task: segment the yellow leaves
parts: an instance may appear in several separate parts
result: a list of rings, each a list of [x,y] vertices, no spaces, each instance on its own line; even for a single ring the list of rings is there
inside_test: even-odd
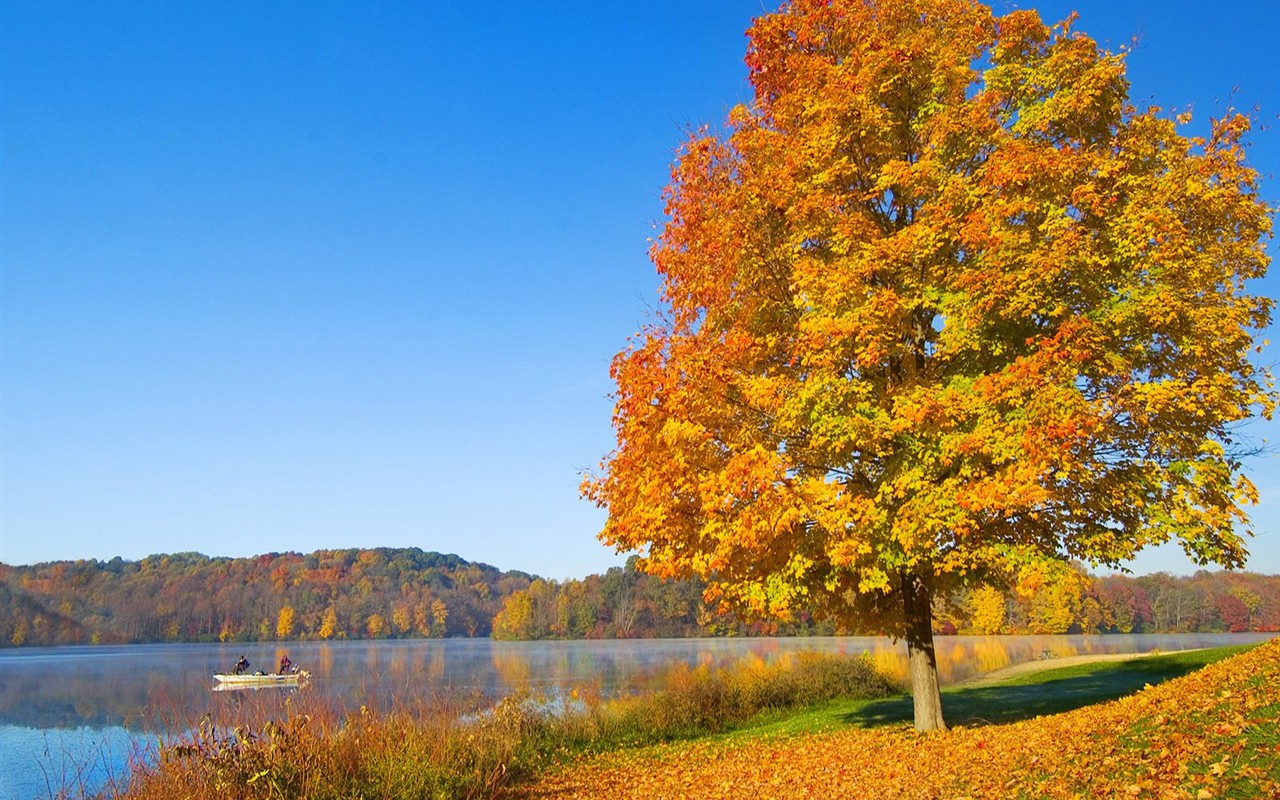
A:
[[[883,570],[876,568],[871,568],[860,571],[857,588],[860,593],[867,594],[878,591],[888,591],[890,587],[888,576]]]
[[[675,447],[686,441],[699,441],[705,438],[705,432],[696,424],[688,421],[676,420],[668,420],[663,423],[659,436],[659,441],[665,445]]]
[[[1253,491],[1224,453],[1211,450],[1234,422],[1275,406],[1270,377],[1247,362],[1254,329],[1267,325],[1270,303],[1245,294],[1246,282],[1265,273],[1269,215],[1240,147],[1249,120],[1229,114],[1203,143],[1182,138],[1172,120],[1125,110],[1124,60],[1064,25],[1050,29],[1031,11],[995,18],[986,6],[954,0],[797,0],[755,22],[747,57],[756,101],[731,110],[727,137],[700,130],[681,147],[666,194],[668,221],[652,249],[670,322],[645,331],[614,362],[616,448],[583,493],[610,512],[602,538],[621,547],[646,549],[656,570],[714,572],[743,597],[783,596],[778,580],[842,611],[847,588],[862,576],[932,559],[936,569],[961,573],[997,561],[1001,546],[1033,542],[1044,551],[1114,562],[1151,541],[1180,537],[1199,558],[1236,563],[1242,550],[1233,532]]]
[[[970,615],[972,628],[975,633],[985,635],[1000,634],[1004,632],[1006,623],[1006,601],[1002,592],[992,586],[983,586],[972,591],[967,599],[967,604]]]
[[[853,729],[785,738],[748,738],[661,746],[586,758],[540,780],[520,795],[524,798],[699,798],[784,797],[859,798],[1002,798],[1149,797],[1280,797],[1280,744],[1275,720],[1280,713],[1280,644],[1280,639],[1187,676],[1112,703],[1006,725],[956,729],[922,737],[900,727]],[[1232,732],[1218,732],[1226,719]]]

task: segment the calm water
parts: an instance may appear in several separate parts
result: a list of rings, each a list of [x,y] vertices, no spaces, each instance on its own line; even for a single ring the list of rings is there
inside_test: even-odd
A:
[[[152,747],[159,733],[179,733],[203,715],[234,726],[303,694],[353,709],[363,704],[383,708],[445,693],[492,697],[523,690],[552,695],[577,688],[610,693],[643,691],[657,685],[663,672],[675,664],[724,664],[750,656],[772,661],[800,651],[867,653],[887,671],[905,678],[905,645],[880,638],[840,637],[781,639],[697,639],[513,643],[474,639],[233,645],[156,645],[12,649],[0,650],[0,797],[22,800],[44,797],[59,786],[96,789],[126,776],[128,760]],[[1078,654],[1165,651],[1266,640],[1269,634],[1199,635],[940,637],[937,641],[940,678],[946,684],[1021,661]],[[285,651],[300,666],[311,671],[314,678],[302,688],[213,693],[212,673],[228,670],[242,653],[258,668],[270,671]]]

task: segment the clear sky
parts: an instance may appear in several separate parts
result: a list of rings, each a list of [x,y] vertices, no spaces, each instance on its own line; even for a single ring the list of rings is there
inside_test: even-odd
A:
[[[623,560],[594,539],[604,517],[578,496],[579,476],[611,448],[608,361],[656,304],[657,280],[646,253],[674,149],[691,126],[720,123],[730,105],[747,100],[744,30],[767,7],[758,0],[454,3],[100,3],[6,0],[0,7],[0,562],[13,563],[182,551],[234,556],[343,547],[414,546],[555,578],[580,577]],[[1255,0],[1224,5],[1181,0],[1028,4],[1052,20],[1079,9],[1078,27],[1113,47],[1140,38],[1129,65],[1135,101],[1195,111],[1198,126],[1229,104],[1259,110],[1271,129],[1254,133],[1251,155],[1271,204],[1280,203],[1280,94],[1275,44],[1280,2]],[[1271,454],[1248,462],[1261,493],[1251,569],[1280,572],[1280,460]],[[1141,557],[1135,571],[1195,569],[1176,548]],[[1277,425],[1256,425],[1254,437],[1277,439]],[[1254,289],[1275,297],[1280,280],[1272,276]]]

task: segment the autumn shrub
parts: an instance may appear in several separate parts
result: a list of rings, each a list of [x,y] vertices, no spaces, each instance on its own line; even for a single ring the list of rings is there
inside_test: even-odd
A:
[[[755,657],[724,668],[677,666],[666,674],[660,691],[636,696],[549,699],[517,694],[480,707],[474,698],[435,701],[384,712],[362,708],[346,716],[325,703],[291,703],[253,724],[233,728],[205,719],[187,727],[188,733],[163,743],[158,758],[139,759],[127,789],[108,793],[123,800],[168,800],[174,796],[198,800],[265,800],[300,797],[322,800],[355,797],[456,799],[493,797],[513,781],[529,775],[553,759],[586,749],[605,749],[719,731],[763,712],[793,708],[839,697],[877,697],[897,690],[865,657],[802,654],[768,662]]]
[[[868,657],[810,653],[791,654],[771,662],[753,656],[726,667],[676,665],[660,680],[661,689],[650,694],[612,699],[594,704],[562,721],[554,733],[572,743],[597,748],[620,744],[649,742],[721,731],[763,713],[799,708],[838,698],[878,698],[901,691],[895,683],[878,672]]]
[[[271,800],[275,798],[347,798],[356,797],[453,799],[490,797],[532,763],[539,736],[533,726],[541,715],[524,713],[515,701],[506,701],[483,713],[465,713],[467,705],[457,702],[438,701],[381,713],[364,707],[343,718],[331,707],[286,707],[281,719],[227,730],[205,719],[190,732],[161,746],[158,760],[137,763],[127,790],[111,794],[124,800],[172,799]]]

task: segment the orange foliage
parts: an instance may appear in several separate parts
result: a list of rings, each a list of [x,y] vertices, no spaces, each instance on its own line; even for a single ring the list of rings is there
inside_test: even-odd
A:
[[[1275,406],[1268,375],[1249,362],[1255,332],[1268,325],[1271,301],[1245,290],[1266,272],[1270,216],[1243,153],[1249,118],[1227,113],[1207,139],[1186,139],[1158,109],[1138,110],[1129,103],[1124,54],[1110,54],[1066,23],[1050,27],[1028,10],[1001,15],[968,0],[793,0],[753,24],[747,58],[755,102],[732,110],[725,137],[699,131],[681,148],[666,195],[667,223],[652,249],[667,313],[614,359],[616,448],[582,488],[610,514],[600,537],[617,548],[645,552],[644,567],[661,576],[697,575],[716,599],[752,614],[787,617],[800,607],[881,626],[926,653],[930,596],[1048,562],[1120,563],[1148,545],[1176,539],[1198,563],[1244,564],[1245,511],[1257,495],[1228,446],[1233,424]],[[1042,609],[1035,625],[1051,631],[1069,624],[1073,599],[1064,595]]]
[[[1017,723],[920,735],[898,727],[732,742],[698,742],[611,753],[571,765],[544,778],[518,795],[522,798],[684,798],[801,797],[826,798],[1060,798],[1093,797],[1148,798],[1278,797],[1280,786],[1280,640],[1274,640],[1243,655],[1117,701]]]

